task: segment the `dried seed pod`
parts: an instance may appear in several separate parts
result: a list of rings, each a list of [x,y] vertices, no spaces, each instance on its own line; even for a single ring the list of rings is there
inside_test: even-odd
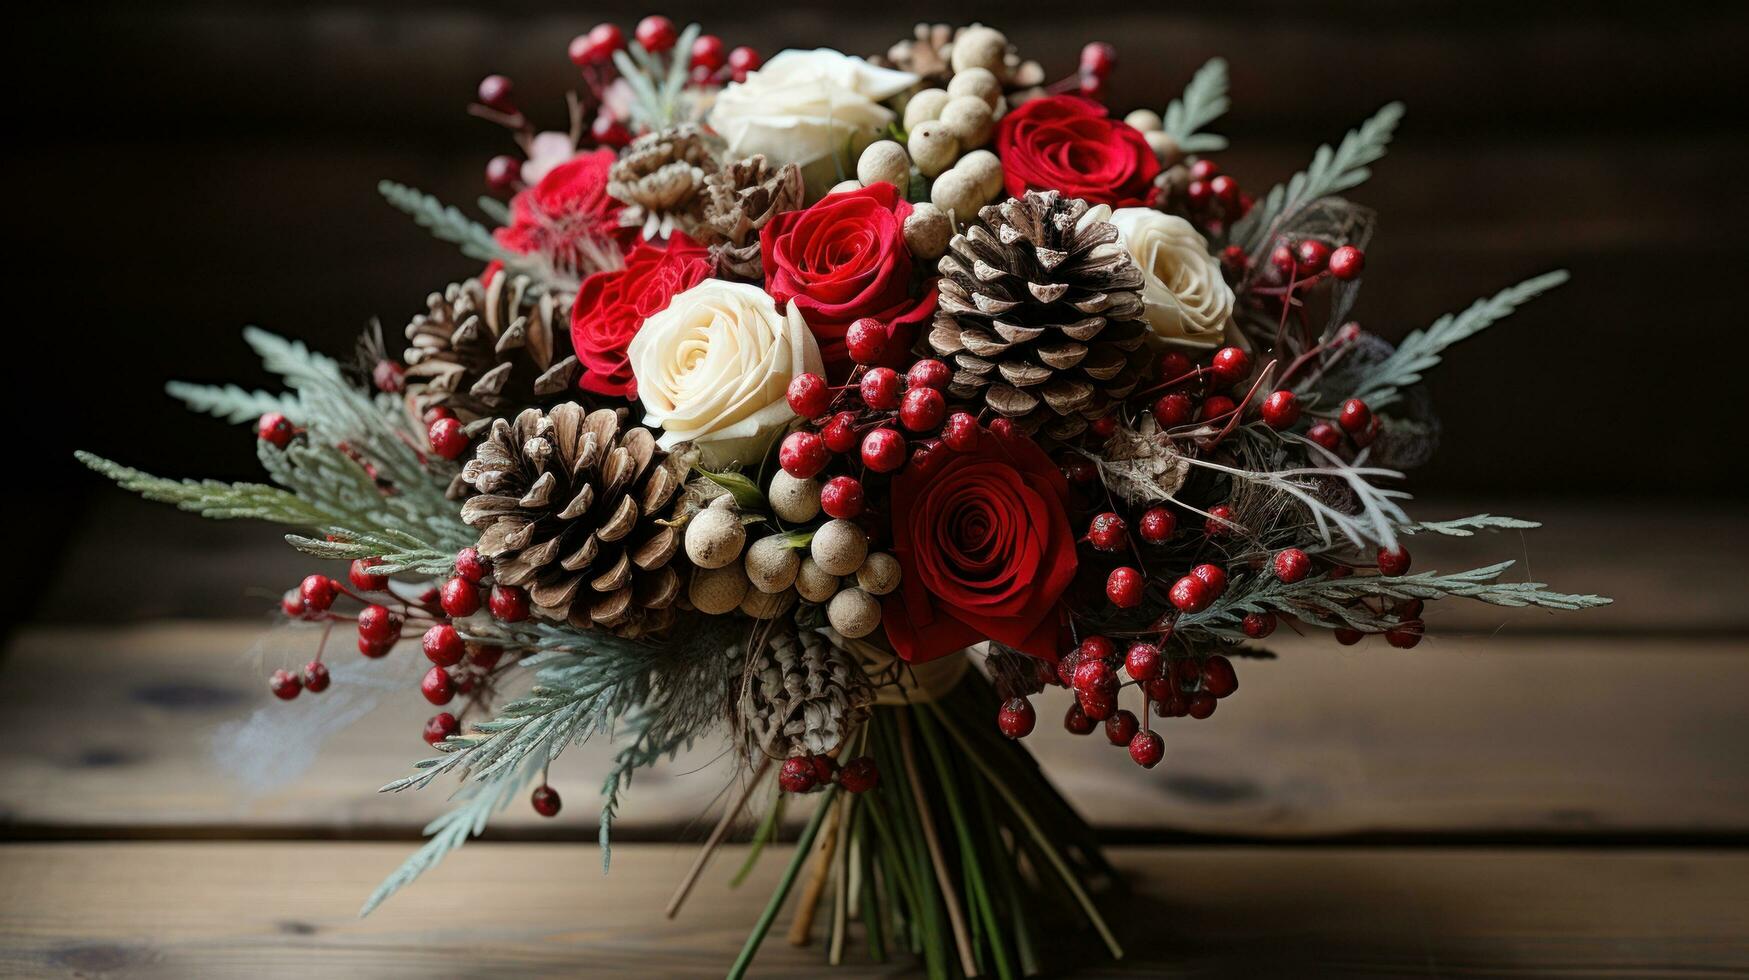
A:
[[[798,478],[779,468],[772,477],[768,488],[767,497],[777,517],[792,524],[800,524],[811,520],[818,515],[820,508],[820,483],[816,480]]]
[[[912,213],[905,220],[903,231],[908,248],[915,257],[926,260],[938,259],[946,250],[952,236],[952,226],[946,213],[932,203],[924,202],[914,205]]]
[[[743,613],[755,619],[764,620],[774,619],[783,614],[793,607],[798,595],[793,588],[776,593],[768,593],[755,589],[748,590],[739,607]]]
[[[987,201],[997,196],[1004,188],[1004,172],[999,158],[989,150],[978,149],[966,154],[955,165],[953,169],[970,174],[977,180],[983,200]]]
[[[740,558],[746,535],[738,513],[730,506],[719,506],[716,500],[711,506],[693,516],[686,526],[685,546],[689,559],[699,568],[714,569],[730,565]]]
[[[738,607],[751,589],[747,576],[741,565],[737,563],[714,569],[695,569],[691,577],[689,589],[689,599],[698,611],[712,615],[722,615],[734,610]]]
[[[993,109],[982,99],[973,95],[953,97],[942,111],[939,120],[956,139],[959,150],[965,150],[982,146],[990,140],[994,127]]]
[[[868,541],[866,533],[851,520],[835,519],[824,524],[816,530],[810,544],[810,555],[824,573],[840,576],[854,574],[863,563],[867,555]]]
[[[954,75],[947,85],[947,94],[951,97],[974,96],[985,102],[993,112],[1002,99],[1003,92],[1001,83],[991,71],[983,68],[971,68]]]
[[[938,119],[941,111],[950,99],[949,93],[941,89],[926,89],[914,94],[906,104],[904,115],[904,126],[907,131],[915,129],[920,123]]]
[[[810,555],[802,558],[794,584],[802,599],[814,603],[824,603],[838,592],[841,577],[826,573]]]
[[[863,564],[856,573],[857,582],[859,587],[872,595],[879,596],[888,594],[898,587],[901,577],[901,569],[897,560],[891,553],[877,552],[868,555]]]
[[[1143,108],[1134,110],[1125,116],[1125,123],[1144,133],[1163,131],[1164,126],[1163,120],[1159,113]]]
[[[950,62],[956,74],[976,68],[983,68],[998,78],[1005,77],[1008,71],[1006,62],[1009,44],[1008,40],[1002,32],[982,25],[973,25],[958,33],[954,39],[950,56]]]
[[[909,186],[911,161],[904,147],[894,140],[878,140],[864,149],[858,161],[856,176],[865,186],[880,182],[890,183],[903,190]]]
[[[951,128],[938,119],[920,122],[910,130],[906,146],[914,164],[925,177],[934,178],[948,170],[959,156],[959,143]]]
[[[797,550],[789,546],[783,535],[770,535],[756,541],[746,549],[744,564],[748,579],[757,590],[767,593],[778,593],[790,588],[795,580],[801,564],[801,556]]]
[[[846,638],[855,639],[870,635],[881,623],[881,607],[876,599],[860,588],[848,588],[839,592],[827,606],[827,618],[833,629]]]
[[[972,220],[987,199],[983,193],[977,177],[955,168],[941,175],[933,184],[931,190],[931,200],[936,207],[955,216],[962,223]]]

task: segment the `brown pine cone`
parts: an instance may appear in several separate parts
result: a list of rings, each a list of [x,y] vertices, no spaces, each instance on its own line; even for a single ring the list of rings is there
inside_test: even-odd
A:
[[[498,417],[461,474],[478,492],[463,504],[462,520],[481,531],[477,550],[492,561],[497,582],[527,588],[537,615],[580,628],[599,627],[623,636],[640,636],[670,625],[683,587],[680,531],[666,524],[679,500],[687,466],[684,458],[659,451],[651,431],[640,426],[623,427],[621,413],[607,408],[589,413],[570,401],[549,410],[526,409],[512,422]]]
[[[700,229],[701,237],[710,243],[717,272],[752,279],[763,278],[758,233],[777,214],[802,208],[806,191],[800,169],[794,163],[772,167],[763,155],[757,155],[729,164],[706,179],[705,223]]]
[[[1025,197],[982,208],[976,221],[955,237],[940,262],[940,304],[928,339],[929,347],[956,366],[948,394],[961,401],[982,402],[1026,431],[1060,440],[1071,438],[1136,388],[1146,359],[1142,296],[1143,275],[1121,244],[1116,228],[1107,221],[1082,222],[1088,203],[1056,193],[1028,191]]]
[[[622,226],[641,227],[645,239],[665,238],[677,231],[692,235],[704,217],[706,178],[717,172],[720,142],[695,125],[687,124],[637,137],[610,171],[607,193],[628,205],[619,213]]]
[[[763,653],[748,667],[739,708],[750,750],[776,758],[827,754],[837,749],[865,718],[873,699],[873,691],[857,659],[815,632],[774,631]]]
[[[429,295],[427,312],[414,316],[404,331],[410,344],[402,356],[408,367],[405,376],[420,411],[442,406],[452,410],[465,422],[555,400],[572,390],[581,368],[572,351],[568,321],[571,297],[533,289],[530,278],[499,272],[488,286],[472,278]]]

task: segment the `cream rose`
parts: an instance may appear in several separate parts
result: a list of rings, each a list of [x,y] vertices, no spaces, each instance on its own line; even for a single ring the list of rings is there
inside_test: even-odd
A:
[[[729,84],[718,95],[708,121],[726,140],[731,158],[762,154],[777,164],[794,163],[803,168],[811,194],[816,197],[839,178],[834,155],[849,149],[843,172],[853,173],[859,151],[897,118],[895,113],[880,103],[913,86],[919,79],[913,74],[873,66],[862,60],[825,48],[810,51],[786,50],[776,55],[742,82]]]
[[[1214,347],[1220,343],[1234,306],[1234,293],[1223,277],[1219,261],[1209,253],[1207,242],[1186,219],[1145,208],[1119,208],[1108,218],[1118,229],[1126,249],[1144,273],[1145,314],[1157,339]]]
[[[675,296],[665,309],[646,320],[628,345],[628,357],[646,413],[644,424],[664,430],[658,442],[665,449],[690,440],[701,452],[701,462],[712,467],[753,461],[766,450],[772,437],[794,417],[785,397],[790,380],[801,373],[825,373],[818,345],[793,302],[783,314],[769,295],[757,286],[709,279]]]

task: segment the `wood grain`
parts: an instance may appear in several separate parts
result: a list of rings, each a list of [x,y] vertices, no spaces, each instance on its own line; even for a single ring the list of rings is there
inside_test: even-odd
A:
[[[1098,735],[1077,741],[1057,725],[1068,700],[1055,690],[1039,701],[1040,730],[1029,743],[1068,794],[1103,827],[1291,838],[1352,834],[1740,833],[1749,829],[1749,719],[1739,702],[1749,682],[1749,652],[1739,638],[1645,640],[1517,635],[1431,638],[1411,653],[1372,643],[1348,650],[1320,638],[1271,640],[1279,661],[1239,663],[1241,687],[1208,721],[1161,720],[1169,755],[1158,771],[1144,775]],[[270,666],[245,655],[262,630],[251,625],[179,623],[111,630],[33,630],[20,635],[0,671],[0,809],[14,833],[55,833],[409,835],[442,807],[442,790],[385,796],[370,792],[428,753],[417,732],[430,709],[416,694],[418,650],[400,649],[406,683],[375,712],[330,740],[308,773],[257,799],[219,772],[213,760],[215,728],[259,708],[284,721],[318,705],[309,694],[288,705],[270,700],[262,681]],[[639,778],[616,825],[627,836],[702,836],[729,775],[714,743]],[[593,741],[566,753],[553,768],[567,806],[556,822],[543,820],[515,805],[492,825],[511,833],[592,839],[598,787],[611,750],[608,743]],[[281,650],[277,663],[301,663],[307,654]]]
[[[611,876],[601,879],[593,850],[581,845],[472,844],[362,922],[353,916],[361,897],[403,856],[396,845],[338,843],[0,845],[0,974],[25,976],[233,977],[566,975],[717,976],[743,940],[778,871],[782,850],[769,854],[740,893],[724,890],[741,848],[725,851],[678,922],[655,912],[692,855],[689,848],[669,845],[621,846]],[[1052,954],[1090,965],[1087,976],[1534,976],[1718,976],[1749,971],[1749,856],[1739,851],[1177,848],[1116,848],[1112,857],[1133,876],[1134,894],[1105,902],[1129,954],[1119,966],[1076,950],[1066,928]],[[755,976],[821,976],[820,950],[792,948],[777,938],[767,942],[755,964]],[[912,975],[898,965],[870,966],[854,932],[841,977]]]

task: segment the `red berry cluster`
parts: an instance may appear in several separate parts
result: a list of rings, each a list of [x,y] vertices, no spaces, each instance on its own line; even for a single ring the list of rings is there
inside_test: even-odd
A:
[[[1236,178],[1223,172],[1214,160],[1200,157],[1189,165],[1188,181],[1184,186],[1181,201],[1169,199],[1168,205],[1177,204],[1176,210],[1183,211],[1189,220],[1207,233],[1217,235],[1250,212],[1255,203],[1253,196],[1243,191]],[[1230,247],[1222,253],[1223,268],[1230,275],[1236,271],[1242,275],[1245,266],[1234,264],[1245,258],[1243,250]]]
[[[1313,424],[1306,433],[1309,439],[1331,452],[1338,452],[1349,445],[1358,448],[1364,448],[1376,438],[1381,426],[1380,420],[1363,400],[1351,397],[1340,406],[1334,421],[1321,420]]]
[[[791,757],[782,764],[778,778],[780,788],[787,793],[808,793],[835,782],[848,792],[863,793],[875,788],[879,781],[879,771],[873,756],[862,756],[852,759],[841,767],[830,757],[823,755]]]

